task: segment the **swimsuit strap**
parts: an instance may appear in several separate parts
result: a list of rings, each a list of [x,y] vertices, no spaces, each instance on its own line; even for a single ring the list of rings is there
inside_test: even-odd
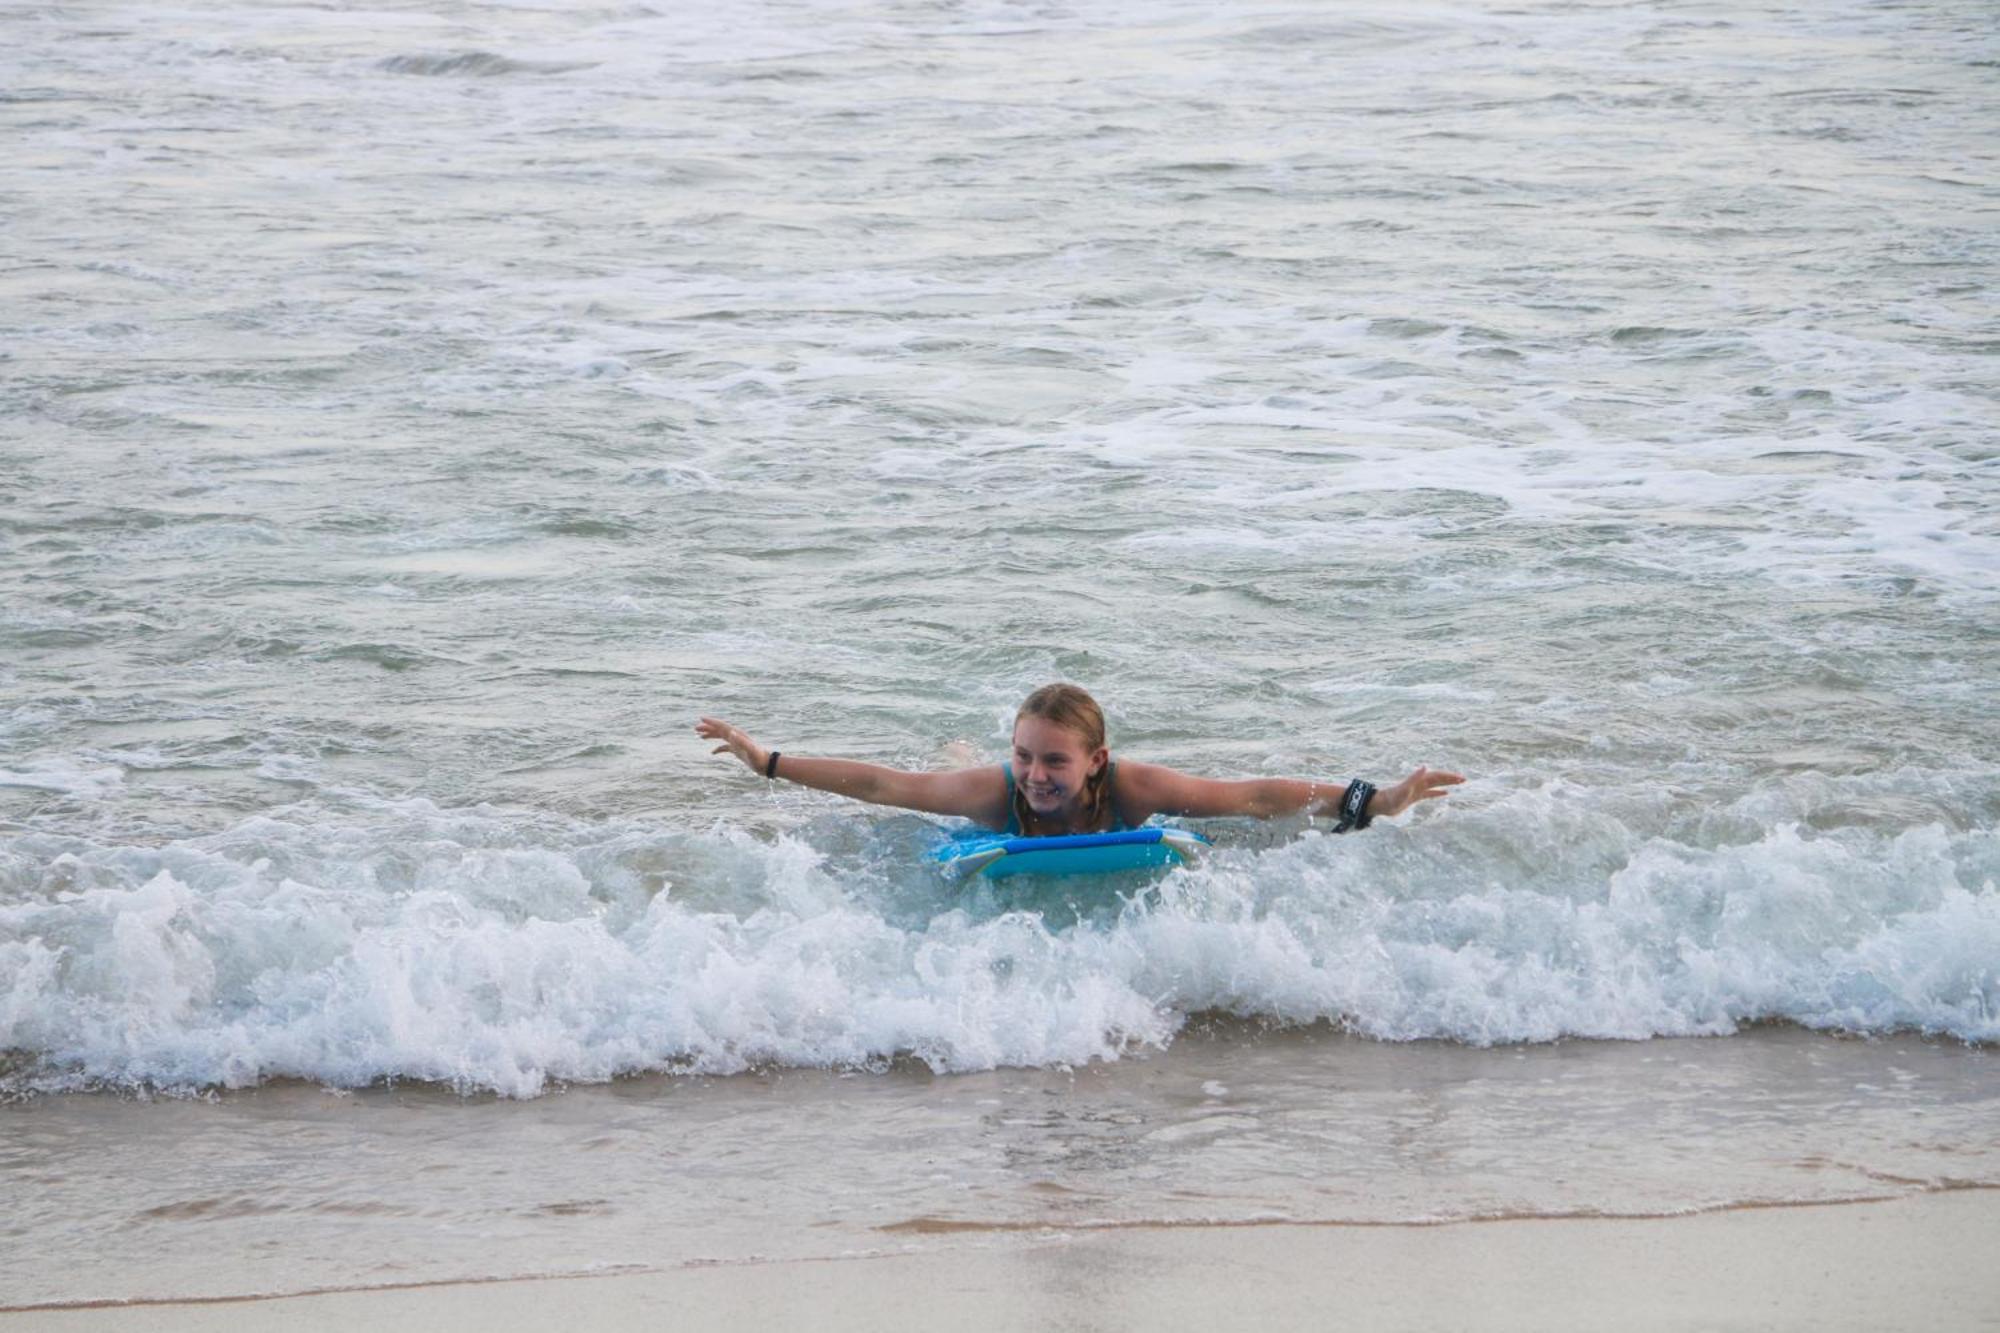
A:
[[[1115,780],[1117,761],[1109,758],[1107,765],[1105,799],[1111,815],[1112,826],[1109,831],[1124,831],[1129,827],[1118,813],[1115,795]]]
[[[1003,761],[1003,773],[1006,785],[1006,798],[1007,820],[1002,833],[1009,836],[1020,836],[1023,832],[1019,825],[1015,796],[1015,782],[1011,767],[1011,762]]]

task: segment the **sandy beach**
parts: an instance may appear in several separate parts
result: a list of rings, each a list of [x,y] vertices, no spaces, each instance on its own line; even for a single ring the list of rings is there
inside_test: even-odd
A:
[[[1991,1262],[1991,1239],[2000,1232],[2000,1193],[1984,1188],[1861,1204],[1745,1209],[1661,1219],[1526,1219],[1433,1226],[1251,1226],[1049,1231],[939,1252],[834,1260],[716,1265],[593,1278],[441,1285],[226,1301],[6,1313],[0,1329],[199,1332],[246,1327],[523,1330],[551,1327],[910,1329],[1483,1329],[1988,1329],[2000,1327],[2000,1271]]]

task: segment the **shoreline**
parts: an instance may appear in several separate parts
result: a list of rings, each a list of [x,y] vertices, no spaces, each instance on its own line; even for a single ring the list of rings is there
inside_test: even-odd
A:
[[[390,1330],[475,1325],[485,1329],[539,1328],[556,1318],[622,1326],[673,1311],[681,1327],[803,1322],[833,1330],[951,1325],[970,1329],[1220,1327],[1324,1328],[1335,1309],[1341,1323],[1388,1329],[1450,1327],[1489,1329],[1640,1327],[2000,1328],[2000,1271],[1990,1266],[1987,1239],[2000,1228],[2000,1188],[1972,1184],[1881,1200],[1725,1207],[1686,1215],[1636,1218],[1546,1217],[1391,1223],[1286,1222],[1045,1227],[1031,1239],[923,1251],[701,1262],[650,1270],[457,1280],[351,1289],[0,1309],[0,1330],[158,1328],[183,1333],[239,1326],[249,1304],[286,1327],[332,1327],[362,1320]]]
[[[1983,1039],[1915,1026],[1869,1030],[1817,1026],[1780,1016],[1741,1019],[1726,1032],[1665,1032],[1633,1037],[1565,1033],[1548,1039],[1470,1042],[1441,1037],[1387,1038],[1373,1036],[1336,1021],[1275,1022],[1218,1009],[1186,1014],[1180,1027],[1161,1044],[1134,1042],[1114,1057],[1043,1065],[1001,1064],[981,1069],[937,1071],[912,1052],[900,1051],[876,1063],[788,1064],[768,1061],[725,1073],[663,1066],[625,1069],[603,1078],[551,1079],[542,1091],[518,1096],[486,1085],[460,1086],[450,1081],[413,1076],[384,1076],[359,1084],[333,1083],[295,1072],[272,1073],[238,1087],[220,1083],[164,1084],[89,1077],[72,1084],[73,1069],[44,1066],[38,1053],[0,1048],[0,1106],[29,1106],[57,1099],[102,1097],[137,1102],[220,1104],[264,1094],[315,1093],[358,1097],[433,1096],[465,1105],[526,1104],[555,1097],[665,1084],[722,1084],[786,1078],[845,1077],[944,1079],[1060,1072],[1106,1073],[1144,1061],[1174,1058],[1179,1047],[1295,1040],[1351,1042],[1393,1051],[1490,1053],[1551,1052],[1594,1046],[1645,1048],[1664,1043],[1711,1043],[1765,1039],[1823,1041],[1878,1047],[1901,1041],[1972,1054],[2000,1056],[2000,1039]]]

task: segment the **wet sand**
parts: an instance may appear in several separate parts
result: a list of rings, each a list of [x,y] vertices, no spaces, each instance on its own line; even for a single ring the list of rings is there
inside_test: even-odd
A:
[[[780,1071],[731,1079],[622,1079],[520,1103],[414,1084],[344,1093],[293,1082],[195,1100],[60,1095],[1,1106],[0,1333],[19,1328],[387,1325],[510,1328],[559,1322],[727,1327],[1209,1328],[1996,1327],[2000,1282],[1987,1250],[2000,1229],[2000,1071],[1986,1049],[1908,1036],[1864,1041],[1773,1026],[1719,1039],[1492,1048],[1370,1042],[1324,1029],[1276,1031],[1209,1021],[1165,1051],[1074,1070],[1001,1070],[978,1075]]]
[[[2000,1230],[2000,1190],[1966,1189],[1860,1204],[1738,1208],[1674,1219],[1520,1219],[1424,1226],[1282,1225],[1123,1228],[1008,1235],[946,1251],[840,1260],[735,1263],[587,1278],[442,1285],[232,1301],[7,1313],[0,1329],[192,1333],[241,1327],[524,1330],[550,1327],[1071,1329],[1775,1329],[2000,1329],[2000,1270],[1991,1261],[1991,1240]]]

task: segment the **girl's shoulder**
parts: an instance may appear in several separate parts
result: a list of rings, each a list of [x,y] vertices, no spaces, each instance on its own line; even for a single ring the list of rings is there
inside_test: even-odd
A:
[[[1114,793],[1142,796],[1155,790],[1161,785],[1162,779],[1170,779],[1177,775],[1174,770],[1158,765],[1130,759],[1114,759],[1110,761],[1112,772],[1112,789]]]
[[[1154,798],[1158,774],[1172,772],[1140,761],[1114,758],[1109,761],[1109,798],[1118,827],[1137,828],[1160,809]]]

